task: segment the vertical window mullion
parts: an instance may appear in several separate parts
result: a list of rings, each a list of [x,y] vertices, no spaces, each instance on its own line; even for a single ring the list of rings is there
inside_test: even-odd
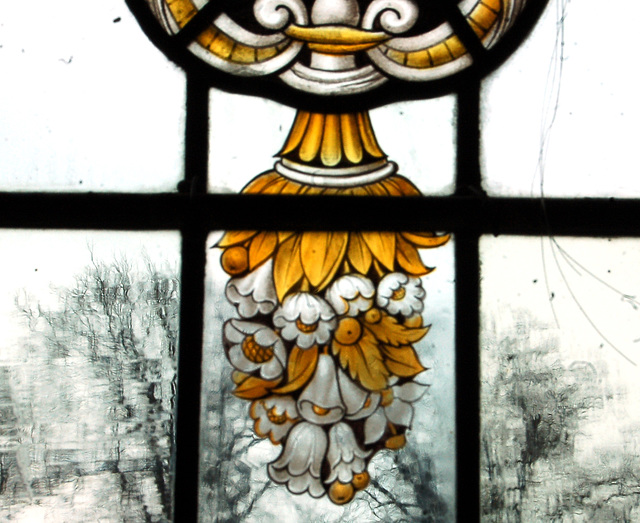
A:
[[[468,211],[468,221],[464,230],[454,231],[456,294],[455,314],[456,378],[456,405],[457,493],[458,521],[472,521],[467,514],[475,513],[479,522],[480,516],[480,371],[479,363],[480,287],[479,231],[475,230],[474,216]],[[460,196],[483,195],[480,161],[480,78],[470,79],[467,88],[458,92],[457,123],[456,194]],[[472,507],[471,511],[462,511],[462,499],[465,506]]]
[[[199,472],[202,368],[206,257],[208,231],[205,227],[198,211],[199,206],[195,204],[187,207],[182,226],[182,246],[180,336],[178,351],[177,404],[176,411],[174,502],[173,521],[197,521],[198,511]],[[187,98],[185,140],[185,178],[179,188],[181,192],[188,192],[196,201],[199,194],[205,194],[208,186],[208,168],[209,86],[193,75],[187,75]]]
[[[455,361],[456,405],[457,491],[458,521],[471,522],[470,514],[476,513],[479,521],[480,501],[480,416],[479,412],[480,404],[479,332],[480,318],[479,300],[480,296],[479,283],[480,262],[479,257],[479,236],[476,232],[460,231],[455,234],[455,277],[456,281],[455,322],[455,338],[456,356]],[[472,508],[463,512],[462,506]]]

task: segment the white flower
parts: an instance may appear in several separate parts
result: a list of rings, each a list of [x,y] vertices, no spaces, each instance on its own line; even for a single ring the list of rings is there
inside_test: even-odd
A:
[[[370,444],[379,441],[384,434],[388,421],[398,426],[411,427],[414,412],[411,404],[419,399],[425,392],[427,387],[414,381],[410,381],[401,385],[396,385],[383,391],[381,403],[374,413],[366,419],[364,427],[365,439],[365,444]]]
[[[330,467],[330,473],[324,483],[333,483],[337,478],[342,484],[349,483],[353,480],[354,474],[361,474],[365,469],[365,458],[371,454],[371,451],[365,451],[361,449],[356,441],[354,433],[350,426],[341,422],[332,427],[329,433],[329,449],[327,455],[327,461]]]
[[[330,339],[331,334],[337,323],[333,309],[325,300],[312,294],[303,292],[288,296],[280,307],[274,312],[273,321],[275,326],[281,328],[281,334],[283,338],[294,342],[302,349],[307,349],[317,344],[326,344]]]
[[[244,277],[231,279],[227,284],[226,289],[226,295],[229,301],[237,306],[239,314],[244,318],[250,318],[259,313],[268,314],[274,310],[278,303],[278,301],[272,275],[273,259],[272,258]]]
[[[365,390],[348,377],[341,369],[338,369],[338,383],[342,400],[346,408],[345,417],[350,420],[355,420],[367,417],[377,409],[380,401],[380,394],[376,392],[372,392]]]
[[[268,473],[272,480],[281,484],[286,483],[289,490],[293,493],[298,494],[308,491],[310,495],[317,498],[325,495],[325,490],[320,479],[321,468],[327,447],[327,436],[325,432],[320,426],[303,421],[295,425],[287,438],[284,449],[279,458],[268,466]]]
[[[231,318],[224,326],[224,336],[232,344],[228,352],[228,359],[235,368],[247,374],[259,369],[263,379],[271,380],[281,376],[286,365],[286,350],[283,342],[276,332],[264,325]]]
[[[365,312],[372,307],[375,290],[373,283],[368,279],[363,276],[355,274],[350,274],[338,278],[327,290],[325,294],[326,299],[339,315],[357,316],[361,312]]]
[[[250,413],[253,420],[255,420],[254,429],[257,435],[264,438],[268,436],[273,444],[279,444],[298,420],[298,416],[295,400],[290,396],[271,396],[266,398],[254,401],[251,406]]]
[[[341,420],[345,413],[346,409],[339,391],[335,362],[331,356],[323,354],[318,357],[317,365],[313,376],[302,392],[297,403],[298,411],[305,420],[321,425],[334,423]]]
[[[410,277],[404,273],[391,273],[382,278],[378,286],[378,292],[376,301],[378,306],[387,310],[390,314],[394,315],[399,313],[406,317],[421,313],[424,307],[423,301],[426,293],[419,278]]]

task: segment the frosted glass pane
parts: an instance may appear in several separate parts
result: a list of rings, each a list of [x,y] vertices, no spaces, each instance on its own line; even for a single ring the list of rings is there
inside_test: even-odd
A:
[[[482,439],[481,458],[482,510],[486,521],[637,521],[640,515],[637,493],[637,472],[639,468],[640,415],[637,406],[640,399],[638,309],[640,242],[636,239],[593,239],[557,238],[557,243],[534,238],[484,237],[481,244],[482,268]]]
[[[58,521],[82,523],[92,521],[169,521],[172,501],[171,447],[174,419],[179,290],[178,283],[179,235],[166,233],[137,233],[6,231],[0,232],[0,248],[10,256],[3,256],[0,267],[5,277],[0,282],[0,431],[0,521]]]
[[[92,3],[80,0],[63,0],[54,3],[44,0],[25,2],[2,2],[0,16],[3,20],[0,65],[3,75],[0,92],[0,190],[51,191],[174,191],[182,175],[185,88],[183,74],[152,45],[133,18],[123,0]]]
[[[288,256],[286,235],[280,233],[282,249],[255,269],[230,279],[221,267],[238,269],[242,242],[223,251],[217,247],[209,251],[206,290],[200,509],[201,521],[391,521],[404,520],[455,521],[455,473],[454,308],[453,240],[436,249],[420,251],[425,264],[438,269],[420,279],[411,279],[391,300],[383,301],[385,280],[371,272],[357,278],[353,272],[331,276],[331,285],[319,290],[313,282],[304,280],[278,298],[283,289],[280,277],[281,256]],[[426,337],[416,336],[419,316],[412,308],[391,311],[394,303],[419,307],[418,288],[427,290],[422,320],[432,325]],[[305,312],[295,321],[287,321],[289,304],[303,301],[324,311],[315,326]],[[297,472],[279,456],[294,453],[312,454],[314,466]],[[402,337],[407,344],[394,349],[383,346],[384,331],[397,342]],[[333,502],[337,480],[345,498],[356,497],[342,505]],[[356,285],[363,293],[351,300],[339,298]],[[345,449],[357,448],[353,464],[348,464]],[[247,242],[261,243],[270,233],[259,233]],[[217,245],[222,235],[213,233],[208,245]],[[358,359],[357,345],[370,360]],[[377,366],[375,355],[380,353],[384,367]],[[337,466],[336,456],[344,454],[344,464]],[[355,378],[348,374],[350,368],[360,369]],[[389,358],[393,354],[404,366],[394,364]],[[314,247],[323,249],[319,234]],[[345,371],[339,355],[349,362]],[[267,387],[270,392],[261,392],[255,385]],[[415,384],[430,383],[428,390]],[[352,263],[348,255],[343,264]],[[423,364],[429,371],[419,372]],[[408,357],[413,350],[417,359]]]
[[[218,193],[239,192],[256,175],[272,169],[276,161],[274,157],[282,150],[295,118],[296,110],[279,104],[254,97],[228,94],[217,90],[212,90],[210,127],[210,191]],[[424,195],[449,194],[453,192],[455,161],[455,97],[449,96],[425,101],[397,103],[371,111],[370,116],[373,128],[381,149],[390,160],[398,164],[398,173],[410,179]]]
[[[493,195],[527,196],[540,194],[540,172],[544,172],[544,193],[548,196],[598,196],[639,197],[640,193],[635,154],[635,138],[640,130],[640,106],[635,85],[636,73],[625,58],[640,12],[639,4],[631,0],[618,1],[614,10],[602,10],[595,0],[575,2],[552,0],[539,24],[524,46],[485,82],[482,97],[484,186]]]

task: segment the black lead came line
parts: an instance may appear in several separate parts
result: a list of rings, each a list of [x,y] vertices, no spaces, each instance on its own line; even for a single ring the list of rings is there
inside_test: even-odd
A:
[[[225,3],[220,1],[212,0],[203,7],[197,13],[173,38],[182,46],[187,46],[212,23],[214,19],[222,13]]]
[[[195,522],[198,518],[198,507],[200,452],[202,379],[205,288],[208,230],[203,222],[200,206],[190,205],[185,209],[184,223],[181,228],[182,240],[181,293],[177,381],[176,426],[173,457],[175,465],[174,498],[174,521]],[[206,193],[208,188],[209,126],[209,85],[193,75],[187,75],[187,99],[185,135],[185,177],[179,188],[188,194],[190,200]]]

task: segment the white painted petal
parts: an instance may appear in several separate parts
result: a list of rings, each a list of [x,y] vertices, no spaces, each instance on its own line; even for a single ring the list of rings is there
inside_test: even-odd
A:
[[[344,417],[345,407],[339,392],[335,364],[331,356],[323,354],[319,356],[318,362],[313,376],[311,380],[306,386],[300,396],[297,403],[298,411],[302,417],[311,422],[323,425],[335,423],[341,420]],[[317,414],[315,407],[328,410],[323,414]]]
[[[385,407],[385,413],[388,419],[394,424],[409,427],[411,426],[413,415],[413,407],[409,404],[397,399],[395,399],[390,406]]]
[[[281,456],[271,465],[276,469],[282,469],[286,467],[290,475],[295,476],[299,476],[308,471],[315,477],[319,477],[321,465],[327,446],[327,437],[324,431],[320,426],[305,422],[301,422],[294,426],[290,433]]]
[[[315,335],[310,333],[302,333],[298,331],[297,335],[295,339],[297,345],[302,349],[308,349],[312,347],[315,343],[316,339]]]
[[[372,282],[363,276],[355,274],[349,274],[337,279],[328,289],[325,294],[325,298],[339,315],[357,316],[359,312],[362,312],[370,309],[373,303],[373,297],[375,293],[375,289]]]
[[[416,401],[422,397],[426,391],[427,387],[418,383],[414,382],[409,382],[402,385],[397,386],[393,388],[394,396],[395,397],[406,402],[411,403]]]
[[[280,362],[283,367],[286,367],[287,360],[287,356],[286,349],[282,340],[278,339],[273,346],[275,358]]]
[[[374,443],[380,440],[385,431],[387,420],[382,407],[380,407],[368,418],[366,419],[364,427],[365,436],[365,440],[364,442],[366,445]]]
[[[264,328],[264,325],[258,323],[240,320],[238,319],[231,319],[230,321],[234,328],[238,331],[242,333],[246,336],[253,335],[259,330]]]
[[[230,320],[225,323],[224,328],[224,335],[227,340],[232,343],[241,343],[244,341],[245,335],[236,328],[235,328],[233,324],[233,320]]]
[[[261,377],[267,380],[272,380],[282,375],[283,371],[283,366],[277,358],[272,357],[272,359],[265,363],[261,364]]]
[[[346,415],[352,415],[359,411],[364,405],[369,394],[368,391],[366,391],[359,386],[352,380],[338,367],[338,382],[342,399],[346,407]]]
[[[250,373],[258,369],[260,365],[251,361],[245,357],[240,344],[230,347],[228,354],[228,358],[231,364],[237,369],[241,371],[246,373]]]
[[[336,327],[336,321],[337,320],[333,319],[328,321],[321,321],[318,325],[318,327],[314,333],[314,343],[321,344],[327,344],[331,337],[331,334]]]
[[[253,317],[259,312],[265,314],[272,312],[276,307],[278,302],[272,275],[273,264],[273,260],[270,259],[255,270],[241,278],[235,278],[229,281],[226,288],[226,294],[229,301],[236,305],[241,316],[247,318]]]

